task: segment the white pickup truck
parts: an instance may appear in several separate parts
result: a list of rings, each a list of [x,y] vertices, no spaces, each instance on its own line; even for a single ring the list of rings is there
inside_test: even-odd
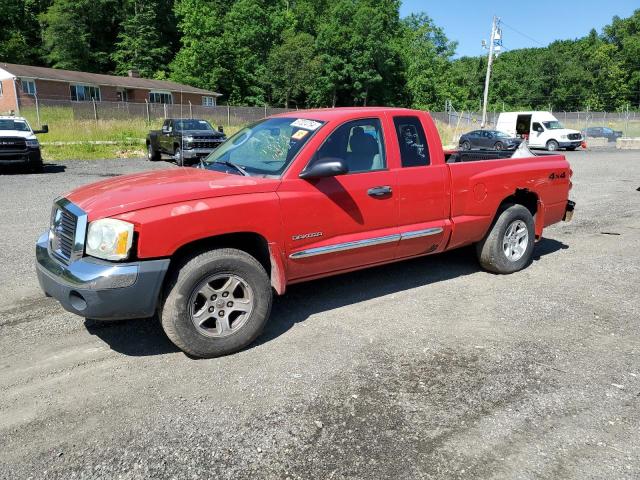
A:
[[[44,124],[40,130],[33,130],[25,118],[12,116],[0,116],[0,165],[20,165],[32,172],[41,172],[43,169],[43,165],[40,146],[35,134],[48,133],[48,126]]]

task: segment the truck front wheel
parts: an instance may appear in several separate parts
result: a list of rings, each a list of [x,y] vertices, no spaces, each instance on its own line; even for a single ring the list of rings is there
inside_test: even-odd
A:
[[[557,151],[559,148],[559,143],[555,140],[549,140],[546,145],[547,150],[550,151]]]
[[[482,267],[487,270],[495,273],[504,274],[512,273],[521,270],[529,264],[533,254],[535,234],[533,216],[527,208],[518,204],[509,204],[502,208],[492,228],[482,241],[476,245],[477,256]]]
[[[161,315],[161,322],[164,330],[172,342],[183,351],[195,357],[209,358],[233,353],[252,343],[261,333],[269,317],[272,303],[272,292],[269,278],[263,266],[254,258],[245,252],[234,249],[217,249],[204,252],[180,264],[170,275],[167,281]]]

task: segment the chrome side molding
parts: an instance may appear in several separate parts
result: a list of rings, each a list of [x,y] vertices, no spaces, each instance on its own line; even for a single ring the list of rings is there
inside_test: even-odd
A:
[[[341,243],[299,251],[291,254],[290,258],[295,259],[331,253],[348,250],[372,246],[387,243],[391,243],[399,240],[401,236],[398,234],[394,234],[385,236],[355,241]]]
[[[439,227],[434,227],[436,228],[432,228],[420,230],[405,232],[401,233],[401,240],[410,239],[429,236],[435,235],[443,232],[443,228]]]
[[[288,256],[292,259],[297,259],[326,254],[378,245],[398,241],[429,236],[435,235],[443,232],[443,228],[439,227],[412,231],[390,235],[355,241],[341,243],[308,249],[293,253]]]

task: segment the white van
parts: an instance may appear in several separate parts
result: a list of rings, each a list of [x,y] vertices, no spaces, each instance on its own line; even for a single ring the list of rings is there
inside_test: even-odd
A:
[[[550,151],[554,151],[564,147],[568,150],[574,150],[582,144],[583,138],[579,131],[564,128],[558,120],[550,112],[538,111],[530,111],[528,112],[504,112],[499,115],[496,130],[505,132],[511,136],[528,139],[529,146],[533,148],[545,148]]]

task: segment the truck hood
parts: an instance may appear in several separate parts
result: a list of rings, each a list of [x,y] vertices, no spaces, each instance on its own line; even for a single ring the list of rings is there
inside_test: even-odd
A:
[[[64,195],[69,200],[87,212],[89,221],[142,209],[168,204],[225,196],[252,193],[261,193],[274,191],[280,183],[280,179],[242,176],[192,168],[178,168],[125,175],[80,187]]]
[[[196,136],[200,136],[216,138],[223,138],[225,134],[217,131],[207,130],[182,130],[181,133],[185,136],[191,135]]]
[[[1,130],[0,133],[0,139],[4,137],[18,137],[26,139],[35,139],[36,137],[34,133],[29,131],[13,130]]]

